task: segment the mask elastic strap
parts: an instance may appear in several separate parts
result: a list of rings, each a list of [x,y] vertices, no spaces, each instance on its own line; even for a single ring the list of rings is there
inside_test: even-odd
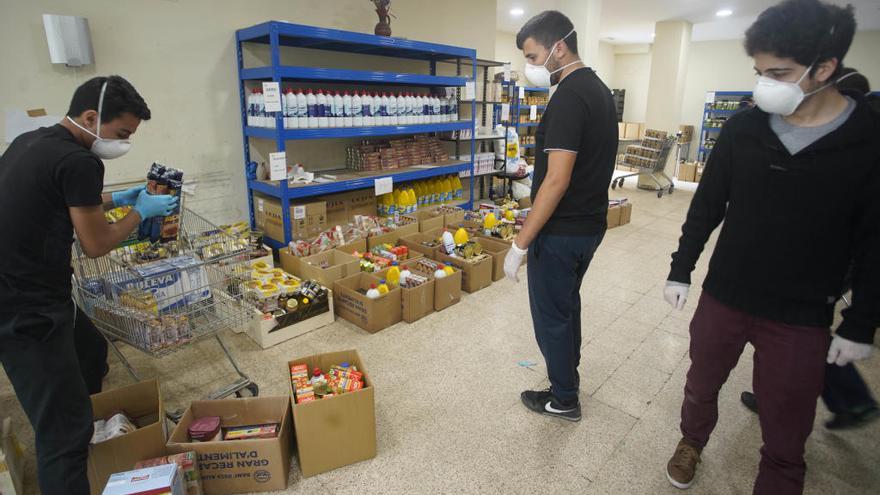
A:
[[[542,65],[546,68],[546,65],[549,61],[552,56],[552,54],[558,44],[565,40],[572,34],[576,31],[575,30],[574,27],[570,32],[566,34],[563,38],[556,42],[551,49],[546,60],[545,61]],[[556,71],[552,72],[555,73]]]
[[[550,73],[551,75],[561,71],[565,69],[566,68],[581,62],[581,61],[582,60],[578,59],[556,70]]]
[[[103,102],[105,91],[107,87],[108,81],[105,80],[103,84],[100,92],[97,113],[98,111],[98,117],[96,131],[96,138],[101,139],[100,135],[101,117]]]
[[[79,124],[69,116],[64,117],[71,122],[74,125],[85,132],[99,139],[99,138],[96,134]]]

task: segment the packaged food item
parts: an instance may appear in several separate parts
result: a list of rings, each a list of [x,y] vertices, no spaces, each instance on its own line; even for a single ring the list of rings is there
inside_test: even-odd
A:
[[[177,464],[165,464],[111,475],[102,493],[108,495],[184,495],[183,472]]]
[[[192,422],[188,428],[189,437],[192,442],[209,442],[221,440],[221,434],[220,417],[212,416],[197,419]]]
[[[196,465],[197,459],[195,451],[191,451],[178,454],[160,457],[141,461],[135,464],[135,469],[140,469],[169,464],[177,464],[182,471],[183,483],[186,495],[203,495],[203,489],[199,470]]]
[[[223,440],[227,441],[234,440],[263,439],[270,438],[274,438],[278,436],[279,426],[276,422],[272,424],[268,424],[249,426],[233,427],[225,429]]]
[[[323,399],[362,389],[365,385],[364,375],[346,361],[338,365],[332,365],[328,372],[320,374],[325,379],[315,381],[313,385],[305,381],[308,369],[306,364],[299,364],[291,365],[292,375],[291,379],[296,403],[299,404],[320,399]],[[293,374],[296,369],[296,378]]]
[[[123,435],[137,430],[137,428],[132,420],[123,412],[119,412],[106,419],[99,419],[94,422],[94,430],[91,444],[97,444]]]

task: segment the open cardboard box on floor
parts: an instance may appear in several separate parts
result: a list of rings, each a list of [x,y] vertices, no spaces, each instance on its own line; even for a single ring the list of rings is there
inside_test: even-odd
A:
[[[87,470],[92,495],[101,494],[110,476],[115,473],[130,471],[138,461],[166,455],[165,448],[166,438],[165,413],[157,380],[153,379],[92,395],[91,400],[94,419],[106,419],[123,410],[139,429],[104,442],[89,446]]]
[[[435,295],[433,275],[428,277],[428,281],[417,287],[411,288],[400,287],[401,293],[401,299],[402,317],[403,321],[410,323],[414,322],[426,316],[434,311],[434,297]],[[386,279],[390,267],[372,274],[376,280]],[[398,267],[402,271],[405,265],[411,271],[415,270],[415,264],[410,265],[405,262]],[[422,275],[421,271],[416,273]]]
[[[460,258],[447,255],[442,252],[437,252],[434,259],[447,264],[461,271],[462,275],[462,288],[465,292],[472,293],[480,290],[491,285],[493,274],[493,262],[491,256],[487,256],[478,262],[474,263],[464,260]]]
[[[372,284],[377,284],[375,279],[371,274],[359,273],[336,281],[334,285],[334,307],[338,316],[351,322],[370,333],[375,333],[401,321],[402,317],[401,294],[401,289],[394,287],[388,293],[377,299],[369,299],[359,289],[365,291],[369,289]]]
[[[300,257],[295,255],[291,252],[289,246],[278,250],[281,267],[287,272],[295,275],[299,273],[301,260],[308,257]],[[366,238],[360,238],[352,241],[344,245],[334,248],[347,254],[353,254],[355,251],[363,253],[367,250],[367,245]]]
[[[327,371],[331,366],[347,362],[357,367],[358,371],[364,372],[364,388],[336,396],[298,404],[293,400],[294,394],[291,386],[290,392],[300,466],[303,477],[308,477],[344,466],[376,457],[376,426],[372,377],[365,368],[357,352],[352,350],[306,356],[289,361],[285,376],[290,384],[290,366],[296,364],[306,364],[310,370],[317,367]]]
[[[430,247],[422,243],[427,242],[436,242],[438,236],[434,230],[435,233],[421,233],[409,235],[405,237],[400,238],[398,242],[400,245],[405,246],[411,251],[416,251],[424,253],[425,256],[432,258],[441,248],[439,244],[436,246]]]
[[[619,225],[622,226],[627,224],[631,222],[632,208],[632,203],[627,202],[620,206],[620,218]]]
[[[460,302],[462,290],[462,272],[452,267],[454,273],[441,278],[435,278],[432,271],[417,263],[410,264],[410,270],[421,274],[434,281],[434,311],[440,311]],[[436,262],[432,258],[425,261]]]
[[[214,495],[281,490],[287,489],[291,458],[292,432],[290,397],[278,396],[233,399],[194,401],[186,411],[168,441],[167,450],[170,455],[194,450],[198,457],[198,465],[206,495]],[[277,438],[203,442],[190,442],[188,428],[194,420],[210,416],[220,416],[222,428],[276,423],[280,425]]]
[[[358,257],[352,255],[335,249],[312,256],[301,258],[298,264],[298,273],[293,273],[303,280],[314,280],[329,288],[336,280],[347,277],[360,271],[360,261]],[[322,264],[328,264],[327,268],[322,268]]]
[[[465,211],[460,208],[450,208],[446,207],[444,211],[444,225],[457,225],[465,220]]]
[[[621,207],[618,205],[610,205],[608,209],[607,216],[607,229],[617,228],[620,224],[621,214]]]
[[[367,248],[371,250],[375,247],[384,244],[397,245],[399,238],[419,233],[419,222],[415,220],[407,224],[399,226],[394,230],[380,235],[372,236],[367,238]]]
[[[483,246],[483,252],[491,255],[492,259],[493,272],[492,281],[499,281],[505,277],[504,268],[504,264],[505,258],[511,248],[510,244],[502,240],[488,237],[480,236],[475,240]],[[525,264],[525,257],[523,257],[523,264]]]
[[[419,220],[419,232],[422,233],[432,231],[441,228],[445,225],[445,216],[441,211],[436,208],[428,208],[426,209],[418,210],[414,216]]]
[[[335,321],[335,316],[332,290],[328,289],[328,310],[314,315],[303,320],[287,324],[285,316],[275,317],[270,314],[265,314],[254,307],[254,319],[247,328],[248,336],[258,344],[261,348],[266,349],[283,342],[331,324]]]

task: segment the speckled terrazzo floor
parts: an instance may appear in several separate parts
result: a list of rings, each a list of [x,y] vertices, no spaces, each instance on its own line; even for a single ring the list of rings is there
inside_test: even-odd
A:
[[[359,351],[376,385],[378,456],[372,460],[303,480],[294,459],[288,493],[542,493],[649,494],[680,493],[664,479],[664,465],[679,439],[678,422],[685,373],[688,367],[688,323],[700,290],[695,288],[684,312],[673,312],[661,299],[661,289],[691,195],[686,189],[659,200],[655,194],[635,190],[630,183],[612,196],[628,196],[634,203],[632,224],[609,231],[594,260],[583,285],[582,422],[571,424],[528,413],[519,402],[520,390],[547,386],[545,369],[532,334],[525,283],[499,282],[473,295],[466,295],[460,304],[412,324],[402,323],[371,336],[343,320],[263,352],[243,334],[227,334],[226,339],[245,371],[260,384],[262,395],[286,394],[285,365],[288,358],[353,347]],[[739,393],[751,386],[751,349],[747,349],[720,395],[720,418],[691,494],[749,494],[757,468],[760,430],[757,418],[738,404]],[[820,403],[815,430],[807,446],[807,494],[866,494],[880,491],[880,422],[854,432],[830,433],[821,426],[829,414]],[[176,408],[231,379],[231,371],[215,343],[208,341],[162,360],[152,360],[128,348],[127,353],[144,376],[159,375],[166,402]],[[0,415],[11,415],[26,450],[26,493],[36,492],[32,433],[4,374],[0,373]],[[880,391],[880,357],[859,366],[869,383]],[[105,389],[129,383],[125,370],[113,358]],[[703,280],[708,256],[698,264],[694,281]],[[520,360],[537,362],[533,369],[519,367]]]

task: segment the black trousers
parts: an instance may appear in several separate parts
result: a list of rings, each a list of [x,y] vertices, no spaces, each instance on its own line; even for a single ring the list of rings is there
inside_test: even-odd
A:
[[[868,407],[876,407],[877,403],[857,369],[857,368],[851,363],[843,367],[832,364],[826,365],[825,380],[822,397],[829,410],[835,414],[850,412],[857,413]]]
[[[580,382],[578,370],[582,338],[581,329],[581,308],[580,289],[582,281],[596,250],[604,237],[603,233],[590,236],[564,236],[540,234],[529,248],[527,269],[530,306],[537,343],[545,359],[552,393],[557,400],[564,404],[577,400]]]
[[[36,312],[0,313],[0,359],[20,402],[34,429],[40,490],[45,495],[86,495],[90,493],[86,469],[89,443],[93,432],[93,417],[89,394],[101,391],[101,381],[107,370],[107,343],[87,317],[71,303],[45,309]]]

